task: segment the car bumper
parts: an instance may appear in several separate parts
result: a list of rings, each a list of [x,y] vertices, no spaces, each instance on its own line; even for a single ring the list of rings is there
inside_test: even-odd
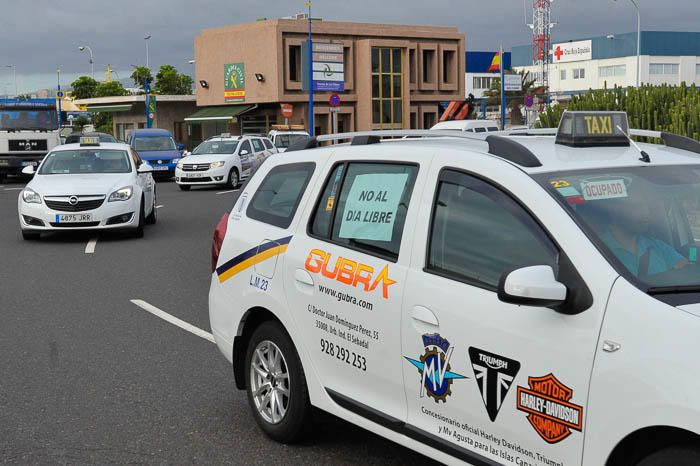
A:
[[[19,220],[22,231],[55,231],[132,229],[138,226],[140,204],[133,198],[128,201],[109,202],[105,201],[99,208],[81,212],[67,212],[54,210],[43,204],[29,204],[19,200]],[[69,222],[60,222],[59,216],[63,214],[90,215],[89,221]]]
[[[228,175],[227,168],[223,167],[211,169],[204,171],[185,171],[176,168],[175,173],[175,180],[177,184],[186,185],[218,185],[227,183],[228,179]]]
[[[23,168],[30,165],[37,167],[45,155],[23,155],[14,155],[10,156],[0,155],[0,171],[8,173],[20,173]]]

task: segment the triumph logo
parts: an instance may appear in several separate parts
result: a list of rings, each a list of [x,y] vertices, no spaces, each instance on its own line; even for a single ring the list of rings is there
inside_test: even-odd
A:
[[[484,404],[491,421],[494,422],[506,396],[520,368],[520,364],[518,361],[485,351],[471,346],[468,351],[477,384],[481,393]]]

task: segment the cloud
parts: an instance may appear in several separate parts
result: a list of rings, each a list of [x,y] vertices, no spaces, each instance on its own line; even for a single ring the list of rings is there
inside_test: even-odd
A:
[[[145,64],[144,32],[150,33],[150,64],[154,68],[162,64],[172,64],[185,73],[193,70],[187,62],[193,55],[193,39],[202,29],[252,21],[262,17],[273,18],[290,15],[304,9],[304,1],[274,0],[122,0],[114,2],[87,0],[66,0],[59,2],[44,0],[28,0],[20,2],[13,2],[12,8],[3,7],[3,26],[0,30],[0,56],[4,62],[17,64],[18,79],[27,86],[48,87],[54,85],[45,76],[50,76],[59,64],[64,72],[89,74],[88,54],[78,52],[78,45],[87,44],[94,50],[96,77],[103,78],[107,62],[119,70],[129,70],[131,64]],[[315,0],[312,14],[328,20],[386,23],[444,25],[456,26],[466,34],[467,48],[471,50],[496,50],[501,42],[507,50],[514,45],[530,43],[530,31],[525,24],[522,0],[434,0],[429,2],[416,0]],[[636,27],[635,9],[628,0],[556,0],[552,7],[552,19],[558,23],[553,32],[554,40],[567,40],[596,35],[634,31]],[[696,0],[637,0],[641,7],[643,29],[664,30],[697,30],[700,13],[700,2]],[[11,77],[0,69],[0,93],[5,92]],[[527,4],[527,22],[531,21],[531,0],[524,0]]]

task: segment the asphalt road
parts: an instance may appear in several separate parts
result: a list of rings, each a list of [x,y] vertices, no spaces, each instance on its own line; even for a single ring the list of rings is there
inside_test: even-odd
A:
[[[251,416],[244,392],[235,389],[231,369],[214,344],[157,318],[133,304],[131,299],[141,299],[205,331],[210,331],[207,306],[210,272],[210,251],[212,232],[221,215],[233,205],[238,192],[219,194],[220,189],[179,191],[173,182],[158,183],[158,224],[146,228],[144,239],[134,239],[115,234],[62,233],[43,236],[39,242],[22,241],[16,211],[17,196],[24,183],[11,178],[0,185],[0,374],[0,462],[19,464],[330,464],[429,464],[429,459],[329,415],[318,415],[315,435],[302,445],[285,446],[266,439]],[[86,253],[86,247],[93,237],[94,253]]]

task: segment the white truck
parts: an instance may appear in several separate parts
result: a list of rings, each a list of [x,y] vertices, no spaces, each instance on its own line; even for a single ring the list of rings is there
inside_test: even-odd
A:
[[[19,174],[23,167],[30,165],[37,166],[46,154],[60,143],[60,138],[56,103],[54,99],[0,99],[0,182],[9,174]]]

